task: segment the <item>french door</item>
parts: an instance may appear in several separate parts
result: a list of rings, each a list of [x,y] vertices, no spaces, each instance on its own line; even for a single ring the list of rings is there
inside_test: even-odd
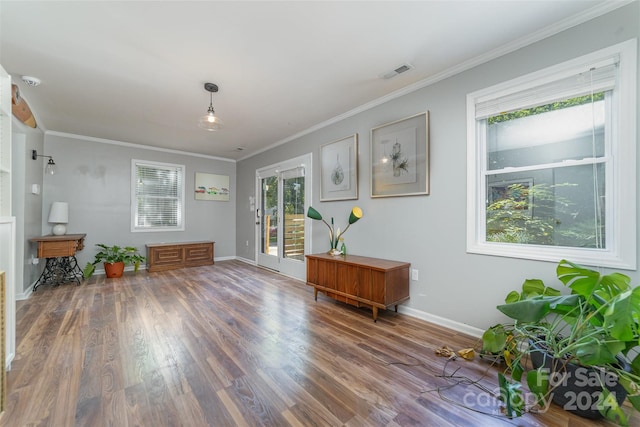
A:
[[[305,256],[310,247],[310,240],[305,238],[306,222],[305,216],[311,197],[311,153],[303,156],[261,169],[256,172],[256,190],[258,206],[256,224],[257,264],[275,270],[287,275],[301,279],[305,279]]]

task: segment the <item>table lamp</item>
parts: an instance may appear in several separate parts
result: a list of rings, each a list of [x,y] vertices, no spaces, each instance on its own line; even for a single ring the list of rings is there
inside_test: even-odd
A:
[[[53,202],[51,206],[50,213],[48,218],[48,222],[55,224],[52,229],[52,235],[62,235],[66,234],[66,225],[68,222],[68,202]]]

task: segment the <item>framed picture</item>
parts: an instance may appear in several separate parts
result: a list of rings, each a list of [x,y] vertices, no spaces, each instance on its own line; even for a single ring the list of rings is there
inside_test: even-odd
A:
[[[371,198],[381,197],[423,195],[429,194],[429,119],[428,111],[403,119],[382,125],[371,130]]]
[[[320,147],[321,172],[320,192],[320,201],[329,201],[358,199],[358,134],[356,134],[325,144]]]
[[[201,200],[224,201],[229,201],[230,192],[229,189],[229,176],[212,174],[207,173],[195,172],[195,200]]]

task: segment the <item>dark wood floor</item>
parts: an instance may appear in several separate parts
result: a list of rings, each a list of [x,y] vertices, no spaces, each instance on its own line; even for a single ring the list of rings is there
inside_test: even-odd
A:
[[[554,406],[546,413],[509,420],[502,418],[496,400],[476,386],[465,384],[466,379],[477,380],[492,392],[496,388],[495,371],[484,375],[488,365],[481,361],[448,360],[434,355],[434,349],[446,345],[456,349],[477,345],[476,339],[391,311],[382,311],[374,324],[369,310],[353,308],[320,295],[314,303],[312,289],[300,282],[236,261],[224,261],[211,266],[165,272],[128,274],[120,280],[96,276],[81,286],[40,287],[29,299],[18,303],[17,354],[8,377],[7,409],[0,419],[2,426],[257,426],[571,426],[606,425],[582,420]],[[462,402],[475,407],[476,411],[464,408]],[[491,412],[495,418],[475,411]],[[457,378],[442,378],[443,372]]]

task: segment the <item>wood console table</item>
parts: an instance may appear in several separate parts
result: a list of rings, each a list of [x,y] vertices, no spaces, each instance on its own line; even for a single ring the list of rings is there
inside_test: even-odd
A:
[[[87,234],[69,234],[65,235],[50,235],[30,239],[30,241],[38,243],[37,258],[46,258],[45,267],[41,275],[34,285],[33,292],[42,284],[51,284],[55,286],[65,282],[75,281],[79,286],[82,272],[77,263],[75,256],[76,251],[82,250],[84,246],[84,239]]]
[[[374,258],[351,255],[341,256],[333,256],[325,254],[306,255],[307,261],[307,285],[314,287],[314,297],[317,301],[318,290],[337,300],[359,307],[363,306],[372,308],[374,321],[377,321],[378,308],[387,309],[394,305],[396,312],[399,304],[409,299],[409,275],[410,263],[400,262]]]
[[[201,242],[169,243],[161,243],[147,244],[147,271],[150,272],[162,271],[187,267],[210,265],[214,264],[214,241],[203,241]]]

